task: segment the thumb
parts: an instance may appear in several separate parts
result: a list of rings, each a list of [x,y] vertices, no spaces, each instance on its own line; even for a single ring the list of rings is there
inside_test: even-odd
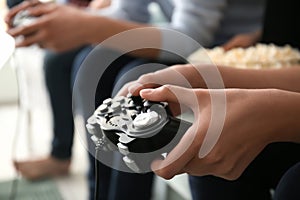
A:
[[[45,3],[41,4],[37,6],[29,8],[28,11],[31,16],[33,16],[37,17],[51,13],[51,12],[58,6],[53,3]]]

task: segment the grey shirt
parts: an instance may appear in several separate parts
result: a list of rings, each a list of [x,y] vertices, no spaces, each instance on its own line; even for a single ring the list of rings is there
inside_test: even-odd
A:
[[[219,45],[225,42],[233,36],[240,33],[254,31],[261,28],[265,0],[113,0],[112,6],[106,9],[101,10],[98,14],[108,16],[113,18],[143,23],[152,23],[149,8],[150,3],[157,2],[165,16],[166,22],[157,26],[163,27],[180,32],[190,37],[205,47],[210,47],[215,45]],[[170,31],[164,31],[162,28],[162,48],[181,48],[181,54],[187,56],[195,50],[195,45],[193,45],[188,42],[178,42],[178,44],[174,46],[174,40],[177,39],[170,36]]]

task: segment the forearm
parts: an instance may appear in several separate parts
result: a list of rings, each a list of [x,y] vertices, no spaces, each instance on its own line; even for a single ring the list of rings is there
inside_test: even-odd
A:
[[[251,88],[256,89],[269,88],[273,88],[291,91],[300,92],[300,67],[295,66],[295,67],[286,68],[278,69],[264,69],[260,70],[250,69],[240,69],[224,67],[219,67],[219,70],[223,79],[226,88]]]
[[[219,76],[223,80],[225,88],[232,88],[255,89],[265,89],[270,88],[279,89],[297,92],[300,92],[300,67],[298,66],[288,68],[274,69],[264,69],[260,70],[252,69],[242,69],[230,67],[219,66],[215,67],[211,65],[201,65],[197,66],[187,65],[176,65],[171,68],[183,75],[190,83],[193,88],[207,88],[207,82],[210,82],[210,89],[214,89],[219,88],[223,85],[219,84],[213,84]],[[160,73],[166,75],[173,71],[165,70]],[[175,80],[173,78],[170,83]]]
[[[272,99],[270,99],[270,103],[273,108],[271,119],[274,118],[273,125],[274,128],[272,136],[273,137],[272,142],[293,142],[300,143],[300,93],[291,92],[280,90],[275,90],[272,95]]]
[[[103,44],[109,47],[117,50],[124,51],[138,49],[134,51],[133,50],[132,55],[143,57],[153,58],[157,58],[160,52],[158,47],[162,46],[161,45],[161,37],[160,32],[157,28],[149,26],[150,25],[131,22],[112,19],[106,17],[87,14],[83,20],[83,22],[81,22],[85,24],[85,43],[90,44],[97,44],[102,42],[111,37],[112,39],[108,40]],[[120,33],[124,33],[119,37],[112,37]],[[134,29],[136,30],[127,33],[124,31],[129,31]],[[149,49],[155,47],[158,49]]]

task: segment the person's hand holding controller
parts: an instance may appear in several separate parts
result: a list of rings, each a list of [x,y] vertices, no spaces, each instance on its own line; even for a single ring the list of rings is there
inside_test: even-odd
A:
[[[43,48],[47,48],[54,51],[61,52],[73,49],[86,43],[84,36],[89,29],[85,27],[88,23],[81,22],[88,18],[86,12],[74,6],[60,5],[53,3],[44,3],[30,4],[25,2],[14,8],[8,13],[6,17],[6,21],[9,26],[8,33],[14,37],[23,36],[24,38],[16,44],[16,47],[22,47],[29,46],[33,44],[37,44]],[[26,9],[30,16],[37,17],[35,21],[31,23],[24,26],[12,27],[12,21],[14,16],[20,11]]]
[[[290,142],[300,142],[300,135],[298,134],[300,130],[299,120],[300,106],[300,94],[286,91],[273,89],[251,90],[236,89],[216,90],[194,89],[188,89],[176,86],[167,85],[154,89],[144,89],[139,92],[141,97],[153,101],[166,101],[173,105],[178,103],[178,97],[180,103],[191,108],[195,118],[193,126],[188,130],[179,143],[168,155],[165,160],[158,160],[153,162],[152,167],[156,174],[164,178],[169,179],[178,174],[183,173],[200,176],[205,175],[213,175],[231,180],[237,179],[253,159],[263,150],[265,146],[273,142],[285,141]],[[226,117],[222,132],[216,144],[211,151],[205,157],[199,157],[199,152],[211,119],[211,111],[214,105],[211,105],[210,92],[216,94],[225,92],[227,101],[226,108]],[[192,100],[192,95],[196,95],[197,101]]]
[[[14,28],[13,21],[14,23],[14,18],[15,18],[17,14],[23,11],[25,11],[36,6],[43,3],[39,2],[41,1],[35,0],[27,0],[29,1],[24,1],[18,5],[11,8],[5,17],[5,19],[4,19],[9,29],[10,29]]]

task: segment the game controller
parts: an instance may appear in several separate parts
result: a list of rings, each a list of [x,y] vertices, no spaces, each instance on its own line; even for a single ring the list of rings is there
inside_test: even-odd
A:
[[[94,113],[87,121],[86,125],[88,132],[92,134],[91,139],[93,140],[97,147],[105,151],[119,151],[123,156],[123,160],[128,167],[135,172],[140,173],[150,171],[150,166],[152,161],[157,158],[162,158],[162,155],[171,151],[179,141],[182,136],[191,125],[191,123],[179,119],[172,116],[170,111],[166,102],[154,102],[145,100],[138,96],[130,96],[126,97],[120,96],[116,96],[118,97],[105,99],[102,104],[98,107]]]
[[[17,13],[15,17],[13,19],[12,23],[13,27],[17,27],[31,24],[33,22],[36,20],[36,17],[30,15],[28,11],[29,10],[21,10],[21,11]]]

